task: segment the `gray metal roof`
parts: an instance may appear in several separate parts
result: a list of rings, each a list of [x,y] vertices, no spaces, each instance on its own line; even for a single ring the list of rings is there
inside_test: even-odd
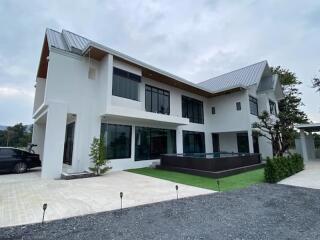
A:
[[[207,80],[203,82],[198,83],[198,85],[203,87],[209,89],[214,92],[223,90],[227,88],[246,87],[250,86],[259,82],[265,70],[268,65],[266,59],[265,61],[259,62],[249,66],[221,75]]]
[[[49,46],[66,51],[82,55],[92,46],[96,47],[110,53],[115,56],[119,57],[134,63],[140,66],[147,68],[164,75],[191,86],[195,88],[206,92],[210,94],[211,91],[196,84],[174,75],[165,71],[159,69],[148,64],[131,57],[127,55],[117,51],[95,42],[81,36],[73,33],[66,30],[62,30],[62,33],[56,31],[51,29],[47,29],[46,32],[47,37]]]
[[[53,30],[51,29],[47,29],[46,31],[46,35],[49,46],[50,47],[52,47],[67,51],[68,51],[68,47],[61,33]]]
[[[226,90],[240,87],[245,88],[249,86],[259,82],[265,71],[268,65],[266,60],[225,74],[212,78],[203,82],[196,84],[164,71],[147,64],[107,47],[76,34],[63,29],[61,33],[51,29],[47,29],[46,34],[48,41],[49,47],[52,47],[66,51],[75,53],[81,55],[92,45],[95,45],[113,54],[148,68],[156,71],[160,73],[168,76],[202,90],[211,93],[215,93]]]
[[[56,31],[51,29],[47,29],[46,32],[47,37],[50,47],[52,47],[67,51],[73,52],[81,54],[82,52],[85,48],[91,41],[86,38],[83,37],[73,33],[66,30],[62,30],[62,33]]]

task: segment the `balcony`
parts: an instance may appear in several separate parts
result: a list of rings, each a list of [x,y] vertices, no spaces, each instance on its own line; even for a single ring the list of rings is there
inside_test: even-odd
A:
[[[170,126],[188,125],[189,123],[189,119],[187,118],[183,118],[178,116],[161,114],[134,109],[129,108],[119,107],[110,106],[107,111],[108,112],[104,114],[101,116],[111,119],[120,119],[124,120],[129,119],[135,122],[144,123],[157,123]]]

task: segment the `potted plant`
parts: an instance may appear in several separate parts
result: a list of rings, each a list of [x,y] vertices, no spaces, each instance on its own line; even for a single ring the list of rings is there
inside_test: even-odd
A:
[[[97,175],[97,176],[105,173],[110,169],[112,168],[108,166],[107,165],[109,161],[106,158],[106,153],[105,149],[104,138],[98,138],[94,137],[90,147],[90,154],[89,154],[91,161],[92,159],[93,167],[88,168],[93,172]]]

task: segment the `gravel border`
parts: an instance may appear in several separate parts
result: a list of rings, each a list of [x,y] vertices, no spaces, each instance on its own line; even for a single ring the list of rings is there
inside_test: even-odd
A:
[[[100,213],[49,222],[43,225],[37,224],[5,228],[0,229],[0,239],[112,239],[320,239],[320,190],[273,184],[258,184],[245,189],[228,192],[212,194],[145,205],[126,209]]]

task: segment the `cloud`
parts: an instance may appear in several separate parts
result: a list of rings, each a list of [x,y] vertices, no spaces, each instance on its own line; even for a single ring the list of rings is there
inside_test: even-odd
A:
[[[314,121],[320,121],[319,107],[314,103],[319,101],[319,94],[310,88],[311,79],[319,69],[320,36],[319,23],[320,1],[293,1],[289,0],[279,1],[274,0],[266,1],[242,0],[238,1],[206,0],[193,1],[189,0],[183,1],[156,0],[148,1],[112,1],[92,0],[89,4],[87,0],[69,1],[31,1],[5,0],[0,2],[0,21],[6,26],[0,33],[0,84],[1,94],[7,93],[7,100],[9,95],[29,99],[32,93],[46,26],[57,30],[66,29],[72,31],[182,77],[197,82],[266,59],[272,66],[281,65],[295,72],[304,85],[300,88],[303,93],[302,97],[305,104],[303,108]],[[0,104],[1,117],[0,123],[12,122],[15,115],[15,122],[25,118],[26,112],[17,115]],[[23,105],[27,112],[32,112],[32,101],[27,100]],[[21,101],[6,102],[14,109],[22,106]],[[27,123],[32,122],[31,113],[29,116]]]
[[[20,97],[24,97],[33,99],[34,95],[34,93],[26,90],[25,89],[21,89],[6,87],[0,87],[0,99],[3,98]]]

